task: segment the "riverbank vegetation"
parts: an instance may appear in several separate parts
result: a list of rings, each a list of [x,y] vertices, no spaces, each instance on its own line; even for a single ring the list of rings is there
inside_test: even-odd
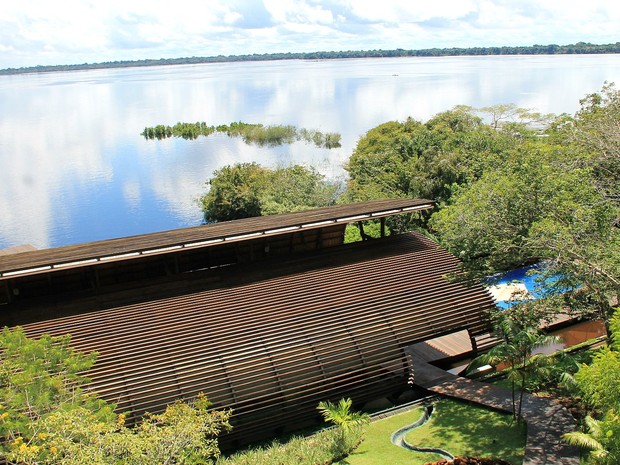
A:
[[[589,411],[591,416],[584,416],[582,434],[566,438],[592,450],[587,463],[616,463],[620,448],[620,421],[617,390],[620,373],[618,336],[620,327],[615,321],[620,293],[620,182],[620,92],[610,83],[599,92],[587,95],[581,101],[581,109],[574,115],[545,115],[508,105],[477,109],[461,106],[439,114],[424,122],[409,119],[381,124],[361,137],[346,166],[349,176],[335,202],[363,201],[379,198],[426,198],[437,202],[431,216],[415,216],[388,221],[389,230],[396,232],[417,228],[436,240],[462,261],[462,273],[457,278],[475,282],[499,272],[539,262],[547,285],[543,299],[521,304],[522,324],[516,334],[497,333],[509,344],[523,340],[538,341],[540,324],[561,315],[599,319],[605,323],[611,343],[609,347],[579,362],[557,358],[531,357],[533,343],[520,355],[519,364],[525,364],[527,372],[514,368],[517,384],[535,392],[541,389],[577,402],[576,411]],[[228,191],[244,197],[244,181],[237,185],[235,179],[228,187]],[[261,195],[266,196],[272,187],[267,185]],[[554,380],[551,387],[544,379]],[[210,181],[217,184],[219,175]]]
[[[129,60],[95,63],[88,63],[68,65],[43,65],[30,67],[1,69],[0,74],[17,74],[115,68],[194,64],[251,61],[296,60],[370,58],[393,57],[463,56],[490,55],[539,55],[620,53],[620,42],[605,44],[596,44],[580,42],[575,44],[561,45],[554,44],[525,46],[479,47],[462,48],[458,47],[446,48],[418,49],[331,51],[272,53],[259,54],[200,57],[192,57],[161,59]]]
[[[297,210],[339,203],[385,198],[425,198],[435,201],[437,206],[432,215],[403,216],[387,219],[388,230],[398,233],[415,227],[433,237],[462,261],[465,279],[476,280],[513,268],[534,263],[544,263],[543,274],[554,277],[539,308],[542,317],[551,318],[558,313],[596,317],[608,323],[620,291],[620,183],[620,134],[616,128],[620,115],[620,96],[614,85],[606,85],[601,92],[585,96],[576,115],[545,115],[508,105],[477,109],[461,106],[434,116],[425,123],[410,119],[381,124],[361,137],[346,166],[349,176],[341,190],[313,174],[309,183],[303,169],[288,172],[255,166],[233,165],[219,170],[209,182],[211,189],[201,198],[206,220],[211,221]],[[277,178],[286,173],[281,182],[264,181],[271,176]],[[268,202],[276,208],[265,208]]]
[[[225,134],[231,137],[241,137],[245,143],[272,147],[285,144],[290,144],[296,141],[304,141],[308,143],[312,143],[317,147],[330,149],[340,147],[341,135],[333,132],[323,133],[317,130],[300,129],[290,125],[274,125],[266,126],[241,122],[233,122],[228,125],[209,126],[206,122],[186,123],[179,122],[172,126],[166,125],[157,125],[153,127],[146,127],[141,134],[146,139],[151,140],[155,139],[160,140],[172,137],[178,137],[192,141],[200,136],[208,136],[215,133]]]

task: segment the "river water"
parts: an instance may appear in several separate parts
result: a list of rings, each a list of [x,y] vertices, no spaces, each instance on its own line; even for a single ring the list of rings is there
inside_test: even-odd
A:
[[[605,80],[620,83],[620,55],[586,55],[582,56],[531,56],[404,58],[232,63],[85,71],[9,76],[0,76],[0,248],[22,244],[43,248],[171,229],[200,224],[201,214],[196,200],[205,190],[205,182],[215,170],[229,163],[255,161],[268,166],[298,163],[312,165],[330,178],[345,178],[343,166],[361,135],[382,122],[413,117],[421,121],[460,104],[480,107],[509,102],[543,112],[575,113],[584,94],[600,90]],[[268,124],[288,124],[342,134],[342,148],[330,150],[320,149],[302,142],[276,148],[256,147],[219,134],[189,142],[184,140],[146,141],[139,134],[145,126],[179,122],[205,121],[216,125],[239,121]]]

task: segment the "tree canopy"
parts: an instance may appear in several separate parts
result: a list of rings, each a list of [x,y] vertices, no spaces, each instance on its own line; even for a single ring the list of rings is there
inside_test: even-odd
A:
[[[618,186],[619,172],[618,153],[620,145],[617,128],[620,112],[619,97],[613,86],[606,86],[601,94],[592,94],[582,101],[582,108],[574,117],[560,116],[542,134],[521,135],[514,145],[500,153],[501,163],[488,164],[477,179],[453,186],[452,195],[430,221],[430,226],[445,247],[463,260],[467,271],[478,278],[528,263],[544,261],[546,273],[556,277],[555,291],[564,297],[563,308],[576,312],[591,313],[608,322],[620,288],[620,230],[617,225],[620,214]]]
[[[5,328],[0,335],[0,459],[10,463],[52,465],[61,463],[67,465],[149,465],[157,463],[183,464],[210,463],[219,455],[217,437],[221,431],[229,429],[230,411],[210,411],[210,401],[202,394],[189,403],[176,402],[159,414],[147,414],[139,425],[133,428],[124,425],[125,415],[114,413],[114,405],[107,403],[88,390],[88,379],[80,375],[95,363],[96,353],[87,354],[71,349],[69,336],[55,337],[45,335],[38,339],[28,338],[20,327],[13,330]]]
[[[42,65],[31,67],[1,69],[0,74],[19,74],[23,73],[69,71],[89,69],[99,69],[129,67],[160,66],[169,65],[231,62],[246,61],[299,60],[334,59],[375,57],[441,56],[490,55],[526,55],[585,54],[620,53],[620,42],[605,44],[595,44],[583,42],[573,44],[561,45],[554,44],[522,46],[459,47],[405,50],[401,49],[381,50],[383,49],[366,50],[294,52],[273,53],[200,57],[168,58],[118,61],[64,65]]]
[[[314,169],[298,165],[272,169],[263,167],[256,163],[240,163],[226,166],[216,171],[209,181],[209,191],[200,198],[206,222],[223,221],[258,216],[306,210],[331,205],[335,203],[340,188],[337,183],[326,181],[323,175]]]

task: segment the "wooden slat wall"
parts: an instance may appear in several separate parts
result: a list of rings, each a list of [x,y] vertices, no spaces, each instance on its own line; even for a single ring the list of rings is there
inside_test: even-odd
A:
[[[71,333],[74,347],[85,351],[96,350],[100,355],[90,374],[94,390],[136,418],[146,411],[157,412],[177,398],[192,397],[202,390],[214,403],[214,408],[234,408],[235,437],[247,440],[314,416],[318,401],[346,396],[362,401],[389,394],[397,387],[406,385],[407,365],[403,347],[416,342],[464,329],[478,335],[486,331],[485,311],[494,305],[492,298],[482,287],[468,287],[445,280],[442,276],[456,270],[457,260],[421,235],[407,234],[333,249],[298,261],[291,273],[291,259],[271,263],[258,280],[93,312],[25,325],[28,335]]]
[[[125,288],[129,290],[154,283],[169,280],[171,276],[231,265],[244,265],[256,261],[262,261],[291,254],[311,252],[343,244],[345,224],[337,224],[319,229],[305,230],[274,236],[264,236],[239,242],[223,243],[210,247],[181,250],[175,253],[150,256],[146,255],[130,260],[122,260],[40,273],[20,275],[0,281],[0,299],[5,296],[5,304],[29,308],[36,301],[44,301],[74,299],[78,296],[98,295],[110,292],[111,288]],[[0,308],[0,325],[12,323],[10,315],[20,311],[12,308]],[[17,295],[11,295],[12,290],[17,290]]]

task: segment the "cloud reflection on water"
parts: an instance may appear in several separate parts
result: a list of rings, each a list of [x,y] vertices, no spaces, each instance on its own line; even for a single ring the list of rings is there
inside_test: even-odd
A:
[[[330,177],[343,177],[342,167],[362,133],[382,122],[413,117],[421,121],[461,103],[478,107],[510,102],[544,112],[575,112],[581,96],[599,90],[605,80],[620,82],[620,56],[463,57],[236,63],[150,68],[138,68],[0,77],[0,248],[25,243],[47,247],[156,231],[201,223],[201,213],[195,200],[205,191],[205,182],[216,169],[236,161],[257,162],[272,167],[289,162],[311,164]],[[227,124],[234,121],[286,124],[341,133],[343,146],[335,150],[318,149],[302,142],[275,148],[259,147],[220,135],[194,140],[145,141],[139,134],[145,126],[204,120],[210,124]]]

